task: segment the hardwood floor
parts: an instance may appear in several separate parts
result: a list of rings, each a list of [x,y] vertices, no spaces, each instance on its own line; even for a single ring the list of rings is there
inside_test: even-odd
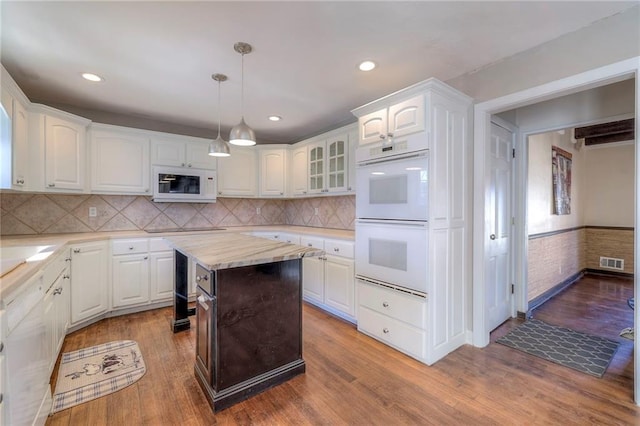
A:
[[[352,424],[362,425],[439,424],[640,424],[640,409],[633,401],[633,342],[619,337],[620,330],[633,324],[633,315],[625,300],[633,295],[633,281],[588,276],[534,312],[536,319],[620,341],[621,345],[604,377],[600,379],[534,357],[493,342],[518,324],[519,320],[509,320],[493,333],[490,345],[481,349],[466,345],[430,367],[422,364],[356,331],[355,327],[308,305],[304,305],[304,358],[307,364],[307,373],[214,415],[196,381],[193,373],[195,329],[174,334],[170,330],[171,309],[167,308],[108,319],[67,336],[62,351],[69,351],[117,339],[132,339],[138,342],[147,366],[147,374],[134,385],[110,395],[57,413],[48,419],[47,425],[157,425],[270,424],[323,425]]]

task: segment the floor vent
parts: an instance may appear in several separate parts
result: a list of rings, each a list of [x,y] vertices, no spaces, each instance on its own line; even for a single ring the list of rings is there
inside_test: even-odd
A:
[[[622,259],[613,258],[605,257],[600,257],[600,267],[608,269],[610,269],[622,271],[624,270],[624,260]]]

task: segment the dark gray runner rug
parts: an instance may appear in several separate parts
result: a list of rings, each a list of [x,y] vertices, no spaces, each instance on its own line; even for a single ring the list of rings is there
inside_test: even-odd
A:
[[[602,377],[610,363],[620,343],[603,338],[547,324],[538,320],[530,319],[496,341],[496,342],[573,369],[598,377]]]

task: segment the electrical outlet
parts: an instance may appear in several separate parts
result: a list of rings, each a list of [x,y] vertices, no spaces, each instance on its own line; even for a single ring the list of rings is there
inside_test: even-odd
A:
[[[319,214],[319,210],[316,206],[316,208],[314,208],[314,214],[317,216]]]
[[[95,207],[89,207],[89,217],[97,217],[97,208]]]
[[[256,214],[260,214],[261,213],[261,209],[260,207],[256,207]]]

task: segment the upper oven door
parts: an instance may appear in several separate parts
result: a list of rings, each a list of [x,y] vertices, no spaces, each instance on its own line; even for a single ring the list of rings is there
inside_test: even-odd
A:
[[[368,220],[357,220],[355,228],[356,232],[355,253],[355,271],[357,276],[398,286],[424,293],[427,293],[428,253],[429,242],[427,222],[403,222]]]
[[[356,174],[357,187],[356,206],[356,218],[409,220],[428,221],[428,150],[384,159],[380,159],[358,164]]]

